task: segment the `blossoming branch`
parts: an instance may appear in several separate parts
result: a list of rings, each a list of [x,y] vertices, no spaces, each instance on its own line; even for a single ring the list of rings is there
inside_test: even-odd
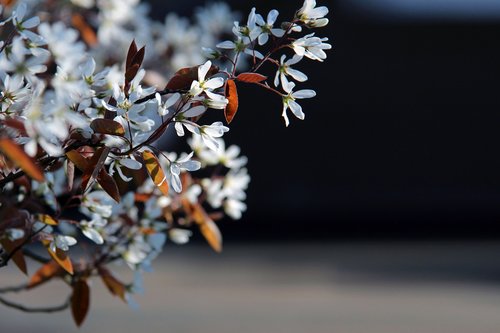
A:
[[[225,216],[239,220],[245,210],[246,191],[250,178],[245,167],[247,160],[236,145],[226,145],[223,138],[238,111],[238,90],[245,91],[245,84],[257,85],[280,98],[283,104],[281,115],[286,125],[290,125],[289,112],[300,120],[306,115],[297,100],[315,97],[315,90],[295,88],[308,80],[308,76],[296,68],[305,59],[322,62],[331,46],[326,38],[318,37],[311,30],[327,26],[328,7],[317,6],[315,0],[306,0],[293,17],[280,22],[277,9],[261,16],[253,7],[244,23],[239,22],[226,4],[218,3],[197,9],[193,22],[170,13],[162,24],[148,18],[148,7],[137,0],[73,0],[20,2],[4,1],[0,23],[0,88],[0,268],[12,262],[27,275],[26,256],[41,264],[25,285],[0,288],[0,294],[33,289],[54,278],[60,278],[68,284],[71,295],[61,304],[34,309],[1,297],[0,303],[26,312],[53,312],[70,308],[76,324],[81,325],[89,309],[89,279],[98,275],[112,294],[132,304],[132,295],[142,289],[141,277],[161,251],[167,239],[176,244],[185,244],[195,231],[200,232],[215,251],[222,251],[222,236],[215,222]],[[112,273],[110,264],[124,261],[134,272],[136,278],[128,284]],[[173,140],[173,136],[187,140],[190,150],[182,153],[159,149],[161,140]],[[205,114],[224,111],[224,119],[206,124]],[[32,250],[37,243],[46,248],[46,255]],[[73,253],[70,249],[89,244],[83,252]],[[262,70],[271,66],[275,69],[268,73]],[[231,33],[231,40],[220,40]]]

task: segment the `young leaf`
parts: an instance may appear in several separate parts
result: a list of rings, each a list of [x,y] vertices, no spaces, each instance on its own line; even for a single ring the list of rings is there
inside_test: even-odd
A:
[[[193,218],[198,225],[202,234],[214,251],[220,253],[222,250],[222,236],[219,229],[200,204],[192,204],[192,212]]]
[[[228,99],[228,103],[226,107],[224,112],[226,120],[228,124],[232,121],[238,109],[238,96],[236,84],[233,80],[227,80],[226,89],[226,98]]]
[[[128,91],[129,86],[130,88],[130,83],[134,78],[139,70],[140,66],[137,64],[132,64],[131,67],[129,67],[125,73],[125,90]]]
[[[33,179],[39,182],[44,182],[44,175],[40,168],[35,163],[33,159],[29,156],[15,143],[11,139],[7,138],[0,138],[0,149],[7,158],[20,168],[29,176]]]
[[[258,83],[266,80],[267,78],[266,76],[256,73],[242,73],[238,75],[236,79],[239,81],[247,83]]]
[[[118,203],[119,203],[121,199],[118,187],[114,178],[109,175],[104,169],[101,169],[96,180],[103,189],[105,191]]]
[[[125,135],[125,131],[122,125],[119,123],[115,121],[107,119],[96,119],[91,122],[90,126],[96,133],[113,135],[120,136],[121,136]]]
[[[31,278],[28,284],[28,289],[33,288],[50,280],[51,279],[56,276],[62,275],[64,272],[60,265],[54,261],[50,261],[39,268]]]
[[[115,295],[119,297],[125,302],[127,302],[125,296],[126,291],[126,287],[122,282],[115,278],[109,270],[103,267],[100,267],[98,271],[104,283],[108,289],[111,293],[111,294]]]
[[[82,324],[85,319],[89,309],[90,303],[90,289],[85,279],[80,279],[73,284],[73,292],[71,298],[71,310],[73,318],[75,322],[78,327]]]
[[[90,160],[87,167],[84,172],[82,179],[82,183],[81,187],[84,192],[87,191],[88,187],[92,180],[96,179],[100,172],[103,167],[107,157],[110,151],[110,147],[101,147],[96,150],[94,154]]]
[[[142,48],[138,50],[132,59],[131,65],[137,65],[140,67],[142,64],[144,59],[145,53],[145,46],[142,47]]]
[[[169,188],[168,185],[165,174],[157,158],[151,151],[145,150],[142,155],[147,170],[150,176],[154,183],[161,191],[165,196],[168,195]]]
[[[131,66],[132,62],[133,59],[137,52],[137,46],[135,42],[135,40],[133,40],[130,45],[129,48],[126,60],[126,69],[127,69]]]
[[[72,275],[73,275],[74,271],[73,270],[73,266],[69,256],[66,255],[66,253],[58,248],[56,248],[56,252],[54,252],[48,247],[47,246],[47,250],[50,255],[54,260],[56,262],[67,272]]]
[[[120,202],[121,199],[118,187],[113,177],[111,177],[103,167],[99,172],[96,180],[100,185],[116,202]],[[66,155],[71,162],[80,170],[83,172],[88,169],[90,164],[89,160],[84,157],[78,152],[75,149],[66,153]]]
[[[58,221],[49,215],[45,214],[37,214],[36,217],[36,219],[48,225],[54,226],[58,225]]]
[[[12,256],[11,258],[12,260],[19,269],[26,275],[27,275],[27,267],[24,255],[21,248],[20,250],[18,247],[23,244],[21,243],[25,240],[23,239],[18,240],[14,241],[10,241],[9,239],[2,239],[1,238],[0,243],[5,250],[9,253],[16,251]]]
[[[66,155],[69,160],[81,171],[83,172],[88,168],[89,162],[88,160],[77,151],[76,150],[72,150],[68,152],[67,151]]]

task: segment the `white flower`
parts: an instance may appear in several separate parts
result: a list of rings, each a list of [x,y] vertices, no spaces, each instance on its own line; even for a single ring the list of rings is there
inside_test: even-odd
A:
[[[26,29],[30,29],[35,27],[39,25],[40,21],[40,19],[36,16],[25,20],[25,16],[27,11],[27,7],[25,3],[21,3],[16,9],[13,13],[12,17],[13,23],[17,30],[22,34]]]
[[[10,76],[6,74],[2,81],[4,86],[0,94],[1,110],[4,111],[12,105],[21,101],[27,97],[29,92],[28,88],[25,86],[23,78],[21,75]]]
[[[298,99],[312,98],[316,95],[315,91],[306,89],[297,91],[298,92],[293,92],[293,88],[295,87],[295,83],[289,81],[288,84],[284,84],[283,88],[287,94],[283,96],[283,110],[282,115],[285,121],[286,126],[290,125],[289,124],[289,120],[286,112],[288,107],[296,117],[302,120],[305,118],[302,108],[295,100]]]
[[[183,193],[183,195],[189,202],[194,203],[198,202],[198,198],[202,192],[202,189],[200,185],[196,184],[192,185]]]
[[[49,245],[49,249],[50,248],[52,252],[56,252],[57,248],[64,251],[68,251],[69,250],[69,246],[73,246],[77,243],[76,239],[70,236],[58,235],[53,235],[53,238]]]
[[[120,178],[126,182],[128,182],[132,180],[132,178],[124,175],[122,169],[121,169],[123,166],[129,169],[135,170],[139,170],[142,168],[142,164],[139,162],[133,159],[129,158],[119,159],[117,158],[112,161],[110,165],[109,172],[110,175],[113,176],[115,170],[118,171]]]
[[[186,244],[189,240],[189,239],[192,235],[192,231],[184,229],[174,228],[173,228],[168,231],[168,235],[171,241],[179,245]]]
[[[246,211],[247,207],[246,204],[238,200],[234,199],[229,199],[224,202],[224,210],[227,215],[236,220],[241,219],[242,215],[242,212]]]
[[[202,139],[206,146],[214,151],[218,149],[219,145],[215,138],[222,137],[224,133],[229,131],[229,127],[223,126],[223,122],[215,122],[210,125],[205,125],[200,127],[200,134]]]
[[[289,75],[293,77],[296,80],[300,82],[304,82],[308,80],[307,75],[300,71],[294,69],[290,67],[295,64],[302,60],[303,56],[295,55],[290,59],[285,62],[286,55],[282,55],[280,62],[280,66],[276,74],[274,81],[274,85],[277,87],[279,84],[279,80],[281,77],[282,86],[288,83],[286,76]]]
[[[256,50],[251,47],[249,43],[244,42],[243,38],[239,38],[235,41],[225,41],[220,43],[216,45],[217,47],[218,48],[230,50],[234,50],[236,52],[243,52],[253,57],[254,56],[259,59],[263,59],[264,58],[263,54]]]
[[[99,216],[95,215],[94,219],[90,221],[82,220],[80,223],[80,227],[82,232],[85,236],[93,241],[97,244],[103,244],[104,240],[99,230],[102,230],[103,227],[106,226],[107,222]]]
[[[316,60],[322,62],[328,55],[322,50],[331,49],[331,45],[327,43],[323,43],[324,41],[328,41],[328,38],[324,38],[314,37],[314,33],[312,33],[294,41],[292,44],[292,47],[296,54],[300,56],[305,56],[313,60]]]
[[[111,69],[107,68],[102,71],[98,73],[94,74],[96,67],[96,62],[93,57],[89,57],[87,61],[83,65],[79,66],[80,71],[83,79],[88,85],[101,87],[107,84],[107,76],[110,70]]]
[[[36,79],[35,75],[46,71],[47,69],[45,63],[48,59],[47,53],[36,56],[27,57],[30,52],[25,48],[24,43],[21,38],[14,38],[12,44],[11,51],[7,58],[3,55],[6,53],[2,53],[2,57],[0,61],[0,68],[8,72],[12,72],[18,75],[24,76],[24,77],[28,82],[32,82]]]
[[[220,77],[213,78],[206,80],[206,76],[212,65],[211,61],[209,59],[206,63],[198,67],[198,80],[194,80],[191,85],[190,92],[191,97],[197,96],[203,92],[210,96],[211,91],[218,88],[222,87],[224,84],[224,79]]]
[[[95,1],[93,0],[71,0],[72,3],[78,6],[89,9],[90,8],[91,8],[95,5]]]
[[[328,19],[324,18],[328,13],[329,11],[326,6],[316,7],[316,0],[305,0],[303,6],[297,11],[296,17],[303,22],[308,26],[312,28],[315,27],[322,27],[328,25]]]
[[[80,206],[80,211],[84,214],[88,216],[93,216],[96,214],[103,218],[107,218],[111,217],[113,209],[114,203],[113,199],[104,191],[97,190],[99,191],[92,191],[84,196],[82,200],[82,204]]]
[[[201,163],[190,159],[194,156],[192,151],[190,154],[180,158],[175,161],[170,161],[170,165],[168,169],[168,173],[170,176],[170,183],[173,189],[178,193],[182,192],[182,184],[180,178],[180,174],[182,170],[191,171],[195,171],[201,168]]]
[[[156,93],[155,96],[158,106],[158,113],[160,116],[164,116],[168,114],[169,112],[169,108],[170,108],[176,104],[180,99],[181,95],[178,93],[176,93],[167,98],[167,100],[162,105],[162,102],[161,97],[159,93]]]
[[[279,14],[278,10],[272,9],[268,14],[267,19],[265,22],[261,15],[256,15],[256,21],[259,26],[261,30],[261,34],[259,35],[258,40],[259,45],[263,45],[267,43],[270,34],[277,37],[281,37],[285,34],[285,30],[278,28],[274,28],[273,26]]]

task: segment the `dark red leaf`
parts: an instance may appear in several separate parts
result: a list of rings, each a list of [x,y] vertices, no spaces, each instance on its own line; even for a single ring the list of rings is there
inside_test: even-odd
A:
[[[239,81],[249,83],[258,83],[266,80],[267,78],[266,76],[256,73],[242,73],[238,75],[236,79]]]
[[[126,287],[124,283],[115,278],[109,270],[103,267],[100,267],[98,271],[104,283],[108,289],[112,294],[117,296],[121,298],[125,303],[126,301]]]
[[[103,167],[110,150],[110,147],[101,147],[96,150],[83,174],[82,181],[82,190],[85,192],[88,188],[89,184],[95,179],[96,179],[100,172]]]
[[[96,133],[114,135],[119,136],[123,136],[125,133],[123,126],[119,123],[115,121],[108,119],[96,119],[91,122],[90,126]]]
[[[23,273],[27,275],[27,268],[25,259],[24,255],[22,251],[23,250],[18,247],[24,242],[24,239],[17,240],[15,241],[11,241],[8,239],[2,239],[1,238],[0,243],[5,250],[9,253],[16,251],[12,256],[11,258],[12,260],[15,264]]]
[[[82,324],[86,317],[87,316],[90,304],[90,289],[86,280],[80,279],[74,283],[73,287],[73,291],[71,299],[71,310],[73,318],[75,322],[78,327]]]
[[[137,52],[137,46],[135,42],[135,40],[133,40],[130,45],[127,56],[126,61],[126,69],[127,69],[131,66],[132,62],[133,59]]]
[[[228,99],[228,103],[226,107],[224,112],[226,120],[228,124],[232,121],[238,109],[238,96],[236,84],[233,80],[227,80],[226,87],[226,98]]]

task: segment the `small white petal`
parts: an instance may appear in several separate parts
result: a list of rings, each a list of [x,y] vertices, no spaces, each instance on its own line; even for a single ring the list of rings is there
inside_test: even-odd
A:
[[[142,164],[139,162],[135,160],[131,159],[121,159],[120,162],[120,164],[130,169],[136,170],[140,170],[142,168]]]
[[[82,232],[86,237],[90,239],[97,244],[103,244],[104,242],[104,240],[100,233],[96,230],[92,228],[84,228],[83,227]]]

